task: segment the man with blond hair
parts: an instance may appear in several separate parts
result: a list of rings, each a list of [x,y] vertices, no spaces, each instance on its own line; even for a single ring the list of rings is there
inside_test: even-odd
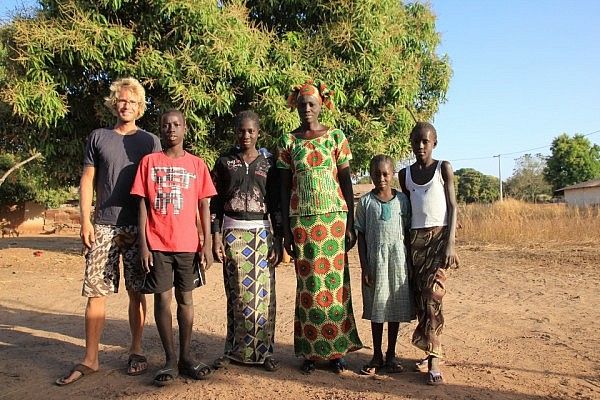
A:
[[[112,83],[109,96],[105,100],[105,104],[118,119],[113,129],[103,128],[93,131],[88,138],[84,155],[83,170],[80,182],[80,197],[81,237],[85,253],[85,270],[82,295],[88,298],[85,314],[86,351],[82,362],[75,365],[70,372],[56,381],[59,386],[68,385],[99,369],[99,344],[105,321],[106,295],[118,292],[120,276],[119,259],[122,258],[125,284],[129,297],[129,322],[132,338],[126,372],[130,375],[138,375],[146,371],[148,364],[142,353],[142,335],[146,312],[146,297],[140,292],[144,283],[144,273],[140,266],[140,259],[138,251],[138,203],[130,192],[139,162],[144,155],[162,150],[158,137],[137,127],[136,122],[145,112],[145,92],[138,80],[131,78],[123,78]],[[96,198],[93,223],[91,217],[92,201],[95,190]]]

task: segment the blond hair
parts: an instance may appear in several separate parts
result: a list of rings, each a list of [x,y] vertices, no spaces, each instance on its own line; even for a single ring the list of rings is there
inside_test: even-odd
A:
[[[120,91],[124,89],[129,90],[135,97],[138,103],[136,118],[136,120],[142,117],[146,109],[145,95],[145,91],[139,80],[130,77],[117,80],[112,83],[110,87],[110,93],[108,97],[105,97],[105,106],[110,109],[114,116],[118,116],[116,109],[117,97]]]

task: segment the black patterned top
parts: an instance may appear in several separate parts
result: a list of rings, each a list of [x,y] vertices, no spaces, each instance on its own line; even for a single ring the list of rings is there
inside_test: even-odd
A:
[[[211,199],[211,217],[212,221],[211,228],[212,233],[220,232],[224,215],[237,220],[266,220],[270,219],[275,236],[281,235],[282,229],[281,220],[279,182],[274,159],[259,152],[258,157],[249,164],[245,163],[238,148],[234,148],[227,154],[220,157],[216,162],[211,174],[218,194]]]

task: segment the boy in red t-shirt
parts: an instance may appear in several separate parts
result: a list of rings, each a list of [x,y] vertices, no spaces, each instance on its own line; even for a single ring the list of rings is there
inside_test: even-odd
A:
[[[192,291],[195,287],[194,259],[199,256],[206,269],[212,264],[209,202],[208,199],[216,194],[207,166],[201,159],[184,151],[183,142],[186,130],[185,120],[181,111],[173,110],[163,114],[159,122],[164,144],[165,151],[147,155],[140,162],[131,193],[140,197],[139,218],[139,242],[142,267],[147,273],[144,288],[145,293],[154,293],[154,316],[164,349],[166,358],[165,366],[155,374],[154,383],[159,386],[165,386],[173,382],[179,373],[194,379],[206,379],[211,372],[210,366],[192,359],[190,348],[193,320],[193,300]],[[171,304],[173,285],[175,289],[179,329],[180,349],[178,362],[173,338]],[[199,213],[203,237],[202,246],[198,233],[196,213]]]

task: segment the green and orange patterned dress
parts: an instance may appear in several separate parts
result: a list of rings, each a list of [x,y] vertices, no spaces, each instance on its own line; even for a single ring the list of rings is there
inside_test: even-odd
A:
[[[363,347],[357,332],[351,301],[350,279],[345,250],[345,234],[348,209],[338,179],[338,166],[348,162],[352,157],[345,134],[339,129],[329,129],[324,135],[311,139],[302,139],[290,134],[283,135],[279,144],[278,168],[292,170],[292,183],[289,214],[296,252],[295,265],[297,280],[294,333],[295,354],[310,360],[334,360]]]

